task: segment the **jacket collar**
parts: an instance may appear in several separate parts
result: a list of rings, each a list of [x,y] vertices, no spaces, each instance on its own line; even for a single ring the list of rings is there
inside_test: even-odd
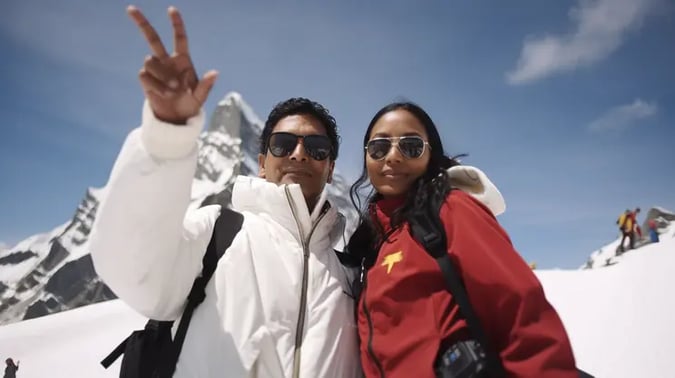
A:
[[[320,240],[324,238],[330,238],[330,246],[334,245],[342,235],[340,228],[340,221],[343,217],[330,204],[327,200],[327,193],[325,188],[311,213],[308,208],[299,184],[279,185],[268,182],[261,178],[246,176],[238,176],[233,187],[232,200],[233,209],[240,212],[247,211],[257,215],[270,218],[291,232],[301,245],[311,234],[311,240]]]
[[[386,233],[391,229],[391,219],[395,211],[405,203],[405,195],[397,196],[398,197],[383,198],[369,205],[369,211],[372,220],[379,223],[383,228]]]

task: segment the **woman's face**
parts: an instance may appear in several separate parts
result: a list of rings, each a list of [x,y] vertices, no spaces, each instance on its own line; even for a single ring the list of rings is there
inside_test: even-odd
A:
[[[414,115],[406,110],[398,109],[387,113],[380,117],[372,129],[369,136],[369,144],[374,140],[391,138],[391,148],[387,149],[387,141],[381,140],[375,143],[379,143],[378,150],[383,156],[372,157],[368,150],[366,150],[366,166],[370,182],[377,192],[386,198],[405,194],[410,188],[413,182],[425,173],[431,156],[428,144],[428,136],[424,127]],[[400,137],[416,137],[401,140]],[[409,156],[405,156],[401,149],[407,152]],[[421,147],[421,153],[420,157],[408,157],[419,155]],[[400,142],[401,146],[396,145]]]

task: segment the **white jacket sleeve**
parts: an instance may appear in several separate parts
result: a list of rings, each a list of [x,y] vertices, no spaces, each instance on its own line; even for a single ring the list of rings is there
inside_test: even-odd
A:
[[[190,200],[192,182],[197,160],[197,138],[202,128],[204,117],[203,112],[192,118],[183,127],[157,121],[147,102],[144,106],[142,126],[129,134],[114,165],[90,235],[90,251],[96,271],[116,295],[137,311],[150,318],[161,320],[172,320],[179,317],[194,279],[201,270],[201,263],[220,209],[219,206],[210,206],[186,213]]]
[[[451,185],[469,194],[490,209],[495,216],[502,214],[506,210],[506,205],[503,197],[501,193],[484,172],[477,168],[472,166],[459,165],[449,168],[447,171]]]

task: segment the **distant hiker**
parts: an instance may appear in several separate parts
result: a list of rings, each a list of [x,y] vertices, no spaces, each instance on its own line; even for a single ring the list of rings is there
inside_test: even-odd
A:
[[[583,268],[584,269],[592,269],[593,267],[593,259],[591,258],[589,258],[585,264]]]
[[[638,240],[641,240],[643,237],[641,228],[638,221],[637,222],[637,217],[640,212],[640,208],[638,206],[632,213],[633,226],[635,234],[637,234]]]
[[[6,366],[3,378],[16,378],[16,373],[19,369],[19,365],[20,361],[17,361],[16,364],[14,362],[12,358],[7,358],[6,361]]]
[[[651,243],[658,243],[659,241],[659,235],[657,229],[657,224],[655,220],[656,219],[649,219],[648,222],[649,231],[649,235]]]
[[[629,241],[629,249],[634,249],[634,220],[633,213],[628,209],[626,209],[625,212],[620,215],[616,222],[622,235],[622,238],[619,245],[617,249],[617,256],[625,252],[625,241],[628,237]]]
[[[529,266],[532,270],[536,270],[537,269],[537,265],[536,262],[531,262],[529,265]]]

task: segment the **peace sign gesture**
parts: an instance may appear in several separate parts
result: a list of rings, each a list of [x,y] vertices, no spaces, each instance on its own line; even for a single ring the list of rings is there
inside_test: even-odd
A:
[[[187,36],[182,18],[178,10],[174,7],[169,7],[168,12],[174,31],[174,52],[169,55],[156,31],[139,9],[130,5],[127,9],[128,15],[137,25],[144,35],[153,54],[146,58],[143,67],[139,73],[139,78],[146,97],[156,117],[162,121],[179,125],[185,124],[189,118],[198,114],[217,78],[217,71],[208,71],[199,81],[189,54]]]

